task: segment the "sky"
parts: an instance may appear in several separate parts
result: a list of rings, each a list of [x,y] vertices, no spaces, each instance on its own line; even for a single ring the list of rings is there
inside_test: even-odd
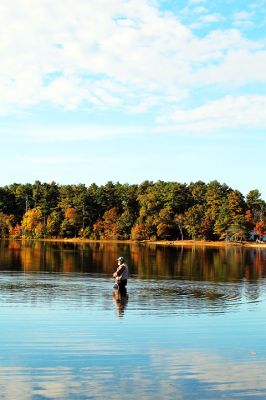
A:
[[[251,189],[258,189],[266,201],[265,151],[266,142],[266,0],[21,0],[0,0],[0,185],[39,181],[63,184],[104,184],[108,181],[139,184],[145,180],[161,180],[188,183],[200,180],[207,183],[215,179],[246,195]]]

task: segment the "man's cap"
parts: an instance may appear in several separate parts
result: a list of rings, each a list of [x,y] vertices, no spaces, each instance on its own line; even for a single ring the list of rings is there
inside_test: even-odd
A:
[[[117,258],[117,261],[125,261],[125,259],[124,258],[120,256],[120,257]]]

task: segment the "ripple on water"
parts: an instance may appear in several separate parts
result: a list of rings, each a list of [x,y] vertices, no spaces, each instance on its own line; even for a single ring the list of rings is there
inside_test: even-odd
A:
[[[260,307],[265,299],[265,281],[259,284],[242,281],[218,283],[168,279],[151,279],[143,280],[131,277],[125,302],[114,293],[112,279],[94,274],[5,274],[0,275],[1,326],[0,381],[0,398],[7,399],[101,399],[134,398],[159,399],[201,399],[232,398],[247,399],[253,397],[266,399],[266,387],[264,376],[266,357],[264,346],[265,318]]]
[[[227,310],[234,310],[246,301],[240,284],[214,284],[206,282],[198,282],[171,280],[147,280],[143,281],[138,280],[134,281],[132,290],[130,290],[130,299],[131,307],[134,306],[137,311],[148,310],[160,313],[189,313],[189,312],[202,314],[204,312],[223,313]]]

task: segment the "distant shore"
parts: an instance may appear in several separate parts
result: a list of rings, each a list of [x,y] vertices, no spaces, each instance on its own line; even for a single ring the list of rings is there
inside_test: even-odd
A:
[[[184,246],[191,247],[231,247],[233,246],[262,248],[266,248],[266,243],[247,242],[249,241],[237,242],[216,241],[194,240],[190,240],[160,241],[145,240],[141,241],[125,240],[114,240],[116,239],[110,240],[98,240],[78,238],[63,238],[61,239],[38,239],[44,241],[54,242],[71,243],[80,243],[78,244],[87,243],[104,243],[139,244],[152,245],[169,246],[180,247]]]
[[[266,248],[266,242],[264,243],[248,242],[249,241],[237,242],[215,241],[193,240],[178,240],[176,241],[159,241],[151,242],[151,241],[148,243],[152,243],[160,245],[182,246],[213,247],[230,247],[234,246],[251,247],[259,247]]]

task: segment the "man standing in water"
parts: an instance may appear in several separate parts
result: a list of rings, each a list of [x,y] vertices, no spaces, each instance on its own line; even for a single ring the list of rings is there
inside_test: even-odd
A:
[[[117,260],[118,266],[117,270],[113,273],[113,277],[115,278],[116,282],[114,288],[121,290],[126,290],[127,281],[128,277],[128,267],[124,258],[123,257],[119,257]]]

